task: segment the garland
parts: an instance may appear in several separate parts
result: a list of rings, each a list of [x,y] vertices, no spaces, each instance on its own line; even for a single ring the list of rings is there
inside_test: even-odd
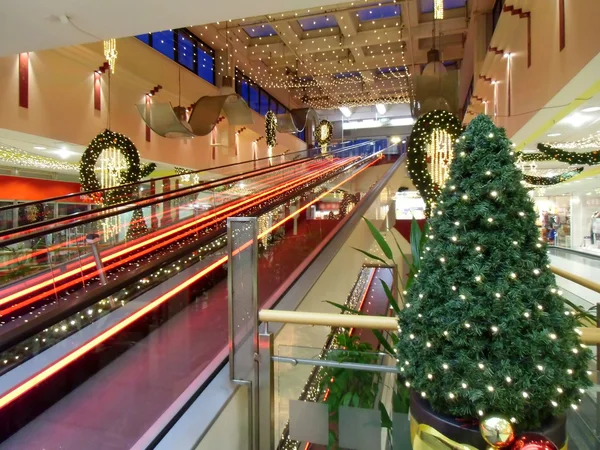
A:
[[[562,173],[562,174],[550,177],[523,175],[523,180],[527,183],[533,185],[539,186],[543,186],[554,185],[565,181],[584,171],[582,166],[573,170]]]
[[[426,215],[429,216],[431,207],[439,194],[440,187],[434,182],[428,170],[427,157],[427,146],[430,142],[432,133],[435,129],[440,129],[444,130],[456,141],[462,132],[462,127],[458,118],[451,113],[443,110],[436,110],[427,113],[420,117],[415,124],[409,139],[408,150],[407,166],[410,178],[424,200],[426,207]]]
[[[153,163],[145,165],[140,165],[140,156],[135,146],[131,140],[122,134],[106,129],[94,138],[83,153],[80,163],[80,180],[83,191],[91,191],[103,189],[100,182],[96,176],[95,171],[95,165],[102,152],[110,148],[114,148],[119,150],[125,158],[127,165],[127,170],[121,171],[119,178],[120,184],[126,184],[135,183],[151,174],[157,166]],[[130,187],[107,192],[105,198],[101,201],[106,205],[113,204],[128,200],[133,188],[134,187]]]
[[[543,144],[539,143],[537,147],[543,154],[553,159],[563,162],[575,165],[595,165],[600,164],[600,151],[597,150],[589,152],[582,152],[584,153],[566,151]]]
[[[520,152],[517,157],[517,162],[531,162],[546,161],[550,161],[554,159],[550,156],[543,153],[526,153]]]
[[[314,138],[320,147],[324,145],[328,145],[332,139],[333,133],[333,127],[331,123],[327,120],[322,120],[315,129],[314,134]],[[324,135],[322,133],[322,127],[326,127]]]
[[[275,113],[269,110],[265,116],[266,138],[266,142],[268,147],[274,148],[277,144],[276,135],[277,119]]]

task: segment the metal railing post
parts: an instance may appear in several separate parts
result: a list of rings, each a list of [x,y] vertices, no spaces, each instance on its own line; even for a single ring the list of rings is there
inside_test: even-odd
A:
[[[86,235],[86,243],[90,245],[94,259],[96,264],[100,279],[102,284],[106,285],[107,283],[105,272],[102,261],[100,255],[98,244],[100,240],[100,235],[95,233],[91,233]]]
[[[258,304],[258,269],[258,225],[256,217],[236,217],[227,219],[228,276],[227,281],[228,294],[229,350],[230,379],[235,383],[248,387],[248,444],[250,450],[259,450],[259,371]]]
[[[272,358],[273,354],[273,335],[267,332],[259,334],[258,374],[258,403],[259,425],[259,450],[274,450],[274,371]]]

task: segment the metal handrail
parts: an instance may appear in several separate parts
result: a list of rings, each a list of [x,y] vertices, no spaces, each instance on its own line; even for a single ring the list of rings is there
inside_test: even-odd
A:
[[[261,310],[258,314],[259,322],[271,322],[289,324],[315,325],[321,326],[351,328],[372,329],[394,331],[398,329],[398,323],[396,318],[390,317],[359,315],[350,315],[293,311]],[[590,345],[600,344],[600,328],[579,327],[578,331],[580,335],[580,339],[583,344]]]
[[[555,266],[551,266],[550,269],[555,275],[559,276],[582,286],[595,292],[600,293],[600,284],[582,277],[578,275],[571,273],[563,269],[561,269]]]

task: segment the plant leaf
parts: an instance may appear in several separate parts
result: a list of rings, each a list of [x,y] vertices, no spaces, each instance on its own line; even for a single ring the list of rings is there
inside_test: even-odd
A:
[[[384,264],[388,264],[386,261],[379,257],[363,250],[354,247],[352,248],[362,253],[368,257],[379,261],[383,263]]]
[[[387,297],[391,307],[392,307],[396,314],[400,314],[400,309],[398,304],[396,300],[393,295],[392,291],[385,281],[383,279],[379,279],[382,285]]]
[[[395,353],[394,349],[387,340],[381,331],[377,330],[372,330],[373,333],[381,345],[390,356],[394,356],[395,358]]]
[[[345,312],[348,312],[352,314],[360,315],[364,314],[360,311],[358,311],[350,308],[344,305],[339,304],[334,302],[329,301],[325,301],[325,303],[328,303],[336,307]]]
[[[423,235],[416,219],[413,217],[411,225],[410,240],[411,248],[412,252],[413,266],[420,267],[421,255],[422,247],[421,243]]]
[[[392,429],[392,421],[386,409],[384,404],[380,401],[379,404],[379,409],[381,413],[381,424],[382,428]]]
[[[387,258],[391,260],[393,259],[393,254],[391,249],[385,240],[382,234],[377,229],[367,218],[363,217],[369,228],[372,235]]]
[[[401,255],[406,265],[410,268],[412,265],[412,263],[410,262],[405,254],[401,248],[401,247],[399,243],[394,234],[395,233],[390,233],[392,236]]]

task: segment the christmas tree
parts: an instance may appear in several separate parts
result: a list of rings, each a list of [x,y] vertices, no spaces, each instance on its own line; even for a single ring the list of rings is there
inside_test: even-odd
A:
[[[576,318],[565,306],[550,269],[546,246],[539,236],[533,204],[522,182],[522,175],[515,165],[514,153],[503,129],[497,128],[487,116],[481,115],[471,122],[457,144],[448,179],[433,210],[420,272],[405,297],[405,306],[399,317],[398,363],[408,386],[427,400],[436,412],[459,418],[475,418],[490,414],[503,415],[510,419],[519,430],[534,430],[552,416],[559,416],[569,408],[576,408],[590,382],[587,372],[591,351],[580,344]]]

